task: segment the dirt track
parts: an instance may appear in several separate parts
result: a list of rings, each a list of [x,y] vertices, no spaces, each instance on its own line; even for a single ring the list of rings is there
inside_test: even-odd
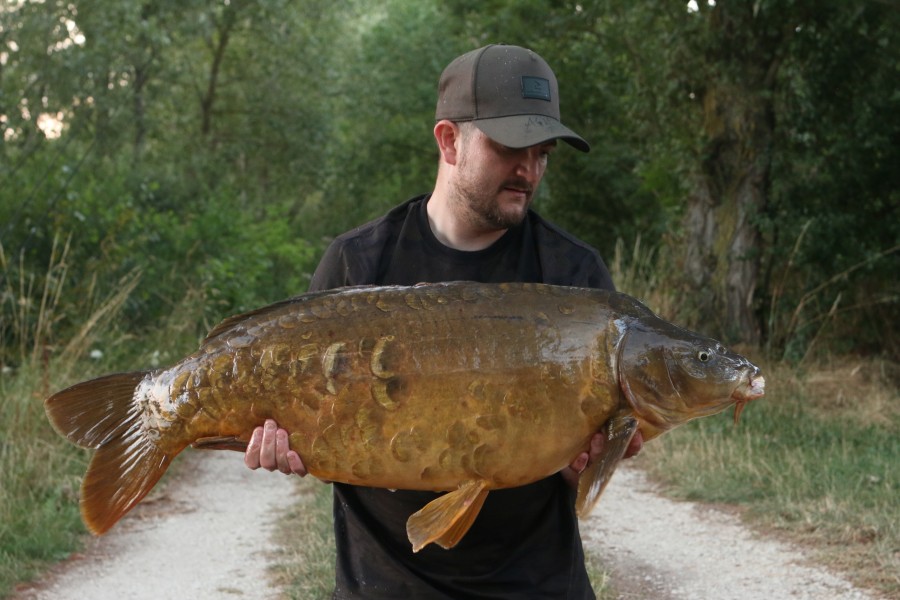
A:
[[[279,597],[276,589],[270,588],[267,569],[271,548],[270,539],[275,519],[291,504],[296,491],[296,483],[287,477],[247,470],[237,452],[189,452],[179,458],[178,469],[161,493],[154,492],[103,537],[91,540],[85,552],[62,565],[36,588],[24,591],[13,598],[25,600],[195,600],[231,598],[238,600],[260,600]]]
[[[593,548],[613,570],[613,583],[623,600],[713,599],[718,600],[868,600],[875,597],[855,588],[845,580],[809,563],[800,549],[752,534],[736,516],[707,506],[669,500],[657,494],[639,469],[625,467],[618,471],[588,521],[581,526],[585,547]]]
[[[193,453],[161,494],[151,496],[103,538],[92,541],[85,554],[65,563],[36,587],[20,591],[17,600],[91,600],[222,599],[259,600],[279,597],[278,591],[269,586],[270,536],[275,521],[296,494],[296,482],[281,475],[246,470],[237,454],[223,452]],[[807,563],[800,550],[755,536],[729,514],[693,504],[671,501],[658,496],[637,469],[626,468],[617,473],[591,518],[581,525],[585,546],[614,567],[613,582],[622,599],[756,600],[765,599],[867,600],[873,597],[837,577]]]

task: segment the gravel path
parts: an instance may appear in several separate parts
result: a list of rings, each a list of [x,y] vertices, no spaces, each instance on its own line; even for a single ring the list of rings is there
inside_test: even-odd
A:
[[[714,599],[719,600],[874,600],[874,596],[855,588],[845,580],[809,563],[800,549],[753,534],[733,515],[707,506],[669,500],[657,494],[642,472],[633,467],[620,467],[589,519],[581,527],[585,546],[592,548],[613,571],[612,582],[622,600]]]
[[[274,519],[296,499],[297,487],[289,478],[245,469],[238,455],[228,452],[191,452],[160,495],[151,495],[105,537],[92,540],[86,552],[61,566],[36,587],[19,593],[16,600],[99,600],[214,599],[259,600],[279,597],[278,591],[269,586],[267,572]],[[591,517],[581,525],[585,545],[613,568],[612,582],[623,600],[756,600],[763,598],[774,600],[875,600],[842,579],[808,563],[800,550],[750,533],[734,516],[707,507],[668,500],[657,495],[639,470],[625,466],[616,475]]]
[[[174,478],[169,474],[162,492],[153,492],[105,536],[91,540],[85,553],[62,565],[35,589],[27,590],[14,597],[24,600],[204,600],[209,599],[264,600],[278,597],[278,592],[268,584],[267,557],[272,549],[270,540],[274,520],[291,505],[297,494],[296,484],[285,476],[247,469],[236,452],[186,452],[181,458]]]

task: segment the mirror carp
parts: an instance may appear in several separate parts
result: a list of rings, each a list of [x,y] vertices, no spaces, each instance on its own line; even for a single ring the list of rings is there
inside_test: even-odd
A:
[[[589,447],[591,436],[602,428],[609,433],[603,456],[582,472],[576,501],[579,517],[588,515],[639,427],[646,442],[691,419],[711,415],[735,404],[735,422],[746,403],[764,394],[764,379],[757,367],[715,341],[662,320],[634,298],[617,292],[536,284],[453,282],[412,286],[356,287],[306,294],[225,320],[211,331],[198,350],[169,368],[109,375],[74,385],[47,398],[44,408],[56,429],[74,444],[95,450],[82,484],[81,509],[85,525],[95,534],[105,533],[152,489],[175,457],[187,447],[244,450],[253,430],[271,417],[290,433],[290,447],[298,452],[309,472],[320,479],[364,486],[447,492],[410,517],[406,528],[415,552],[433,542],[450,549],[467,533],[490,490],[524,485],[558,472]]]

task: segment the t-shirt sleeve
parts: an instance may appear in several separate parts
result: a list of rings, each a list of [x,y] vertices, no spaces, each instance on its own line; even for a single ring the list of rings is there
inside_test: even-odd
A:
[[[615,286],[611,274],[598,252],[594,251],[586,258],[584,266],[577,271],[585,279],[579,285],[585,287],[615,291]]]
[[[539,217],[535,217],[534,231],[543,275],[543,282],[556,285],[594,288],[615,291],[615,286],[608,268],[597,250],[554,225]]]
[[[379,266],[382,254],[388,246],[389,229],[367,225],[339,236],[328,246],[314,273],[308,291],[320,291],[349,286],[370,285],[378,283]]]
[[[382,283],[384,257],[392,254],[397,241],[398,232],[416,204],[425,197],[419,196],[410,199],[393,209],[385,215],[338,236],[327,248],[314,273],[308,291],[320,291],[349,286],[370,285]]]
[[[348,261],[349,257],[346,248],[347,242],[341,238],[337,238],[327,248],[312,277],[309,287],[310,292],[332,289],[350,285],[351,267]]]

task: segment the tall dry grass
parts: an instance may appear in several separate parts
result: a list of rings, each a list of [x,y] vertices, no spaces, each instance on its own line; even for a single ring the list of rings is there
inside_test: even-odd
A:
[[[859,325],[859,315],[879,305],[897,304],[898,298],[889,292],[866,295],[855,303],[849,303],[839,288],[851,274],[900,252],[900,244],[876,252],[818,282],[814,287],[800,291],[795,289],[788,300],[788,289],[805,279],[799,276],[796,267],[797,258],[812,220],[808,220],[803,226],[773,286],[766,321],[766,354],[784,361],[792,357],[795,364],[801,365],[814,356],[814,352],[822,345],[823,334],[830,328],[843,324],[843,331],[852,331],[855,325]],[[846,323],[839,323],[842,318]]]
[[[661,252],[659,246],[647,245],[638,234],[632,248],[627,248],[623,239],[619,238],[616,243],[612,260],[609,266],[618,290],[628,294],[640,300],[658,314],[671,318],[675,313],[677,296],[672,285],[672,278],[667,276],[671,267],[666,254]]]
[[[0,347],[0,363],[9,369],[8,364],[14,358],[21,362],[37,362],[42,356],[52,337],[53,328],[58,318],[56,310],[59,305],[67,270],[66,258],[68,254],[70,238],[61,244],[58,235],[54,239],[47,270],[39,276],[28,272],[25,266],[24,255],[20,254],[17,261],[11,264],[0,242],[0,279],[3,283],[0,293]]]
[[[0,536],[0,597],[8,592],[16,582],[27,579],[48,562],[64,558],[75,546],[82,531],[78,516],[78,492],[87,457],[85,453],[70,445],[53,431],[44,413],[43,400],[53,389],[71,381],[73,373],[83,373],[88,350],[97,344],[138,282],[137,273],[125,278],[117,289],[102,297],[93,281],[86,298],[66,302],[65,297],[69,238],[64,242],[57,236],[45,271],[40,273],[27,272],[23,258],[11,261],[0,244],[0,361]],[[82,324],[65,332],[59,324],[74,321]]]

